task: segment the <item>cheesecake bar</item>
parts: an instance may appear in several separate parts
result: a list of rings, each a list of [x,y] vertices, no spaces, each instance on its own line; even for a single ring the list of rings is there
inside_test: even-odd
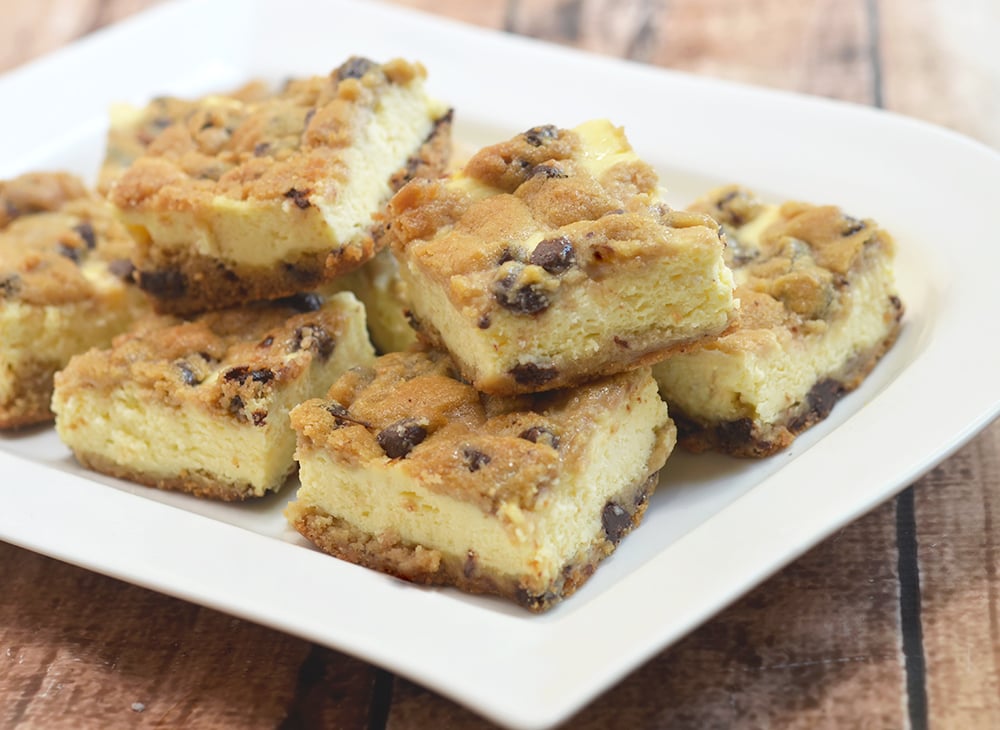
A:
[[[0,428],[7,429],[51,421],[52,375],[75,354],[96,346],[105,346],[140,314],[148,310],[147,299],[131,281],[131,238],[115,219],[111,208],[73,175],[57,172],[36,172],[0,182]]]
[[[53,399],[57,432],[82,464],[94,470],[150,486],[230,501],[256,497],[280,488],[294,468],[295,436],[288,423],[288,412],[300,402],[325,393],[332,382],[350,367],[370,364],[375,356],[365,330],[363,306],[351,295],[346,292],[325,300],[314,294],[207,313],[187,322],[170,315],[152,316],[116,339],[109,349],[94,349],[73,359],[56,377]]]
[[[660,470],[674,446],[676,431],[647,366],[593,381],[578,388],[521,396],[486,396],[461,379],[452,359],[439,351],[388,353],[371,367],[351,370],[336,382],[325,398],[310,400],[293,410],[290,419],[296,432],[301,486],[286,510],[287,519],[303,535],[328,554],[418,583],[454,586],[468,592],[499,595],[541,612],[575,591],[642,518]]]
[[[370,260],[379,247],[380,224],[375,220],[392,193],[411,178],[444,170],[450,147],[450,112],[425,93],[423,67],[399,59],[380,65],[355,56],[327,76],[291,81],[280,91],[251,102],[223,96],[207,97],[155,135],[142,154],[111,182],[108,195],[137,241],[136,267],[140,286],[155,298],[159,312],[187,314],[263,299],[272,299],[311,289]]]
[[[723,258],[724,246],[716,223],[705,215],[669,209],[660,199],[657,175],[633,150],[621,130],[605,120],[594,120],[570,130],[547,126],[533,128],[510,140],[475,152],[462,171],[445,179],[412,181],[395,195],[389,206],[387,233],[409,292],[414,323],[423,340],[451,352],[464,376],[479,390],[495,394],[534,392],[573,385],[599,375],[616,373],[661,359],[674,348],[725,329],[733,307],[733,280]]]
[[[827,417],[840,397],[857,387],[896,340],[903,311],[893,278],[894,243],[892,237],[872,220],[852,218],[837,207],[790,202],[779,205],[762,203],[751,191],[734,185],[714,190],[691,207],[714,217],[724,228],[728,242],[727,259],[734,272],[741,306],[735,326],[720,337],[696,343],[656,365],[653,371],[680,431],[680,444],[693,451],[712,449],[738,456],[759,457],[770,455],[788,446],[799,433]]]

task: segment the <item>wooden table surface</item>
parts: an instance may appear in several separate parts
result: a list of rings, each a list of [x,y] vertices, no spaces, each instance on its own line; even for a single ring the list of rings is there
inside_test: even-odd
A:
[[[1000,422],[993,423],[965,447],[896,497],[834,535],[693,633],[645,664],[566,723],[566,727],[1000,728]],[[482,728],[490,724],[428,690],[344,654],[0,543],[0,728],[118,727],[351,728]],[[399,0],[403,4],[465,21],[655,65],[878,106],[941,124],[1000,149],[1000,4],[995,0],[767,0]],[[154,0],[0,0],[0,70],[10,68],[150,5]]]

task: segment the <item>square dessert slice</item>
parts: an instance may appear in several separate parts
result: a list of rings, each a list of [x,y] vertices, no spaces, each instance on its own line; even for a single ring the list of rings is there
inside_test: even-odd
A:
[[[113,180],[108,194],[138,242],[136,262],[140,286],[155,297],[158,311],[184,314],[262,299],[271,299],[314,288],[337,274],[354,269],[372,257],[377,248],[378,224],[373,220],[394,191],[412,177],[444,170],[450,148],[450,113],[425,93],[423,67],[398,60],[381,65],[354,57],[328,76],[292,81],[276,94],[248,101],[224,96],[207,97],[186,112],[168,109],[163,118],[166,127],[152,138],[143,154]]]
[[[497,394],[538,391],[576,384],[597,375],[614,373],[656,361],[678,346],[725,329],[733,306],[733,281],[723,259],[723,245],[717,225],[705,215],[673,211],[660,201],[656,173],[632,150],[621,129],[599,119],[570,130],[547,126],[534,128],[512,139],[476,152],[460,173],[441,180],[411,182],[390,201],[387,235],[400,262],[400,274],[408,288],[414,319],[422,338],[451,352],[466,378],[480,391]]]
[[[733,269],[741,305],[735,327],[719,337],[694,344],[656,365],[653,372],[678,424],[681,444],[692,451],[714,449],[737,456],[762,457],[787,447],[799,433],[825,418],[841,396],[857,387],[896,340],[903,310],[893,278],[894,241],[873,220],[851,218],[836,207],[790,202],[781,205],[763,204],[747,189],[731,185],[711,192],[692,207],[720,221],[728,238],[727,258]]]
[[[147,299],[131,281],[131,239],[105,202],[87,190],[79,179],[66,173],[37,172],[0,182],[0,428],[20,427],[51,420],[52,375],[69,361],[70,357],[93,346],[105,346],[140,314],[148,311]]]
[[[343,292],[325,301],[314,294],[208,313],[188,322],[164,314],[138,323],[133,331],[116,338],[110,350],[95,349],[74,358],[56,378],[53,400],[57,433],[84,466],[101,472],[147,485],[225,500],[239,500],[279,489],[294,468],[295,436],[288,423],[288,411],[298,403],[326,392],[332,382],[349,368],[370,363],[375,355],[365,330],[363,306],[351,295]]]
[[[641,519],[660,470],[674,446],[676,432],[647,367],[593,381],[581,387],[532,395],[492,397],[481,394],[461,379],[451,359],[441,352],[393,353],[380,357],[372,368],[351,370],[335,383],[325,399],[309,400],[292,411],[291,420],[298,437],[301,488],[285,514],[299,532],[331,555],[419,583],[457,586],[461,590],[503,596],[539,612],[574,592]]]

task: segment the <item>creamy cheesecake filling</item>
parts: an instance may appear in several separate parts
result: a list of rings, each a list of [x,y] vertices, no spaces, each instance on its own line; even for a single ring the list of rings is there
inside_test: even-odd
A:
[[[449,489],[446,494],[434,485],[431,477],[388,460],[356,468],[329,451],[300,445],[298,455],[301,485],[296,501],[289,505],[286,516],[293,522],[314,507],[343,520],[356,529],[374,536],[390,533],[404,543],[442,552],[451,558],[462,559],[471,551],[476,555],[479,570],[502,576],[515,576],[527,590],[541,592],[577,554],[588,548],[603,533],[602,512],[609,501],[658,470],[674,444],[675,432],[653,381],[585,426],[590,438],[571,466],[562,472],[529,511],[507,501],[493,515]]]

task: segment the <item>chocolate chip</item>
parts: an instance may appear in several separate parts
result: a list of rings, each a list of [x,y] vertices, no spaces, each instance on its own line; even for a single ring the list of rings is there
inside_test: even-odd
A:
[[[319,324],[305,324],[294,331],[292,340],[289,344],[289,352],[296,352],[303,349],[313,350],[324,360],[329,358],[335,348],[335,342],[326,330]]]
[[[270,152],[271,147],[270,143],[266,142],[261,142],[256,144],[253,150],[253,155],[256,157],[260,157],[266,155]]]
[[[299,293],[281,300],[283,304],[293,308],[300,312],[313,312],[322,308],[325,299],[321,295],[314,292]]]
[[[231,398],[229,404],[228,409],[230,414],[236,416],[242,420],[245,420],[245,415],[242,413],[245,406],[244,402],[240,396],[236,395]]]
[[[551,430],[544,426],[533,426],[519,433],[519,438],[527,440],[533,443],[539,443],[546,444],[554,449],[558,449],[560,441],[559,437]]]
[[[560,371],[554,366],[549,365],[547,366],[528,362],[519,364],[508,371],[517,383],[522,385],[534,387],[542,386],[558,376]]]
[[[355,56],[350,58],[345,62],[335,71],[335,75],[338,80],[342,80],[352,78],[361,78],[370,70],[378,66],[376,63],[366,58]]]
[[[614,343],[621,348],[626,350],[630,348],[629,342],[625,339],[619,336],[615,335],[613,338]]]
[[[844,216],[844,221],[846,225],[845,229],[841,233],[841,235],[846,238],[859,232],[865,229],[865,225],[864,222],[850,216]]]
[[[547,141],[558,138],[558,128],[553,125],[544,125],[529,129],[524,134],[525,141],[532,146],[539,147]]]
[[[416,446],[422,442],[427,436],[427,429],[414,418],[404,418],[388,426],[377,434],[376,440],[388,457],[393,459],[404,457]]]
[[[505,263],[516,260],[516,258],[513,253],[510,249],[505,247],[502,252],[501,252],[497,262],[498,266],[501,266]]]
[[[20,276],[16,274],[10,274],[0,279],[0,298],[13,298],[21,291],[22,283]]]
[[[575,250],[571,241],[565,235],[551,239],[546,239],[538,243],[530,256],[530,263],[540,266],[549,273],[558,274],[567,270],[575,263],[576,257]]]
[[[273,336],[268,335],[260,342],[258,346],[262,348],[269,348],[273,344],[274,340]]]
[[[533,167],[531,171],[531,177],[544,177],[550,179],[557,179],[566,178],[567,174],[557,166],[549,164],[540,164]]]
[[[491,317],[489,313],[484,313],[486,314],[482,314],[478,320],[477,325],[479,329],[488,329],[491,325]]]
[[[134,264],[128,259],[114,259],[107,264],[108,271],[113,275],[124,281],[129,282],[133,281],[133,277],[135,270]]]
[[[73,227],[73,230],[79,235],[86,245],[87,249],[91,250],[96,247],[96,235],[91,223],[89,221],[85,221]]]
[[[60,255],[66,257],[78,265],[80,262],[80,250],[75,247],[60,243],[57,245],[57,251]]]
[[[475,472],[491,462],[491,457],[475,448],[467,446],[463,448],[462,453],[463,462],[470,472]]]
[[[202,382],[188,364],[183,361],[179,361],[174,364],[180,369],[181,377],[184,383],[189,386],[196,386]]]
[[[246,366],[238,366],[229,369],[223,374],[223,379],[230,382],[236,380],[240,385],[244,384],[248,377],[255,382],[265,384],[271,381],[275,376],[274,372],[268,368],[257,369],[253,370]]]
[[[621,539],[629,530],[632,526],[632,515],[619,505],[609,501],[602,510],[602,526],[607,538],[612,544],[617,545]]]
[[[254,426],[262,426],[266,424],[266,420],[268,413],[266,410],[259,409],[252,412],[252,420]]]
[[[187,284],[185,275],[179,271],[171,269],[164,269],[148,272],[140,271],[138,281],[140,288],[156,297],[167,299],[182,298],[186,292]]]
[[[534,284],[517,284],[523,269],[516,267],[510,270],[504,277],[493,284],[492,290],[495,298],[502,307],[519,314],[537,314],[547,309],[550,305],[549,299],[545,292]]]
[[[300,190],[293,187],[284,194],[284,197],[291,199],[298,208],[303,209],[308,209],[311,205],[308,196],[311,192],[311,190]]]

